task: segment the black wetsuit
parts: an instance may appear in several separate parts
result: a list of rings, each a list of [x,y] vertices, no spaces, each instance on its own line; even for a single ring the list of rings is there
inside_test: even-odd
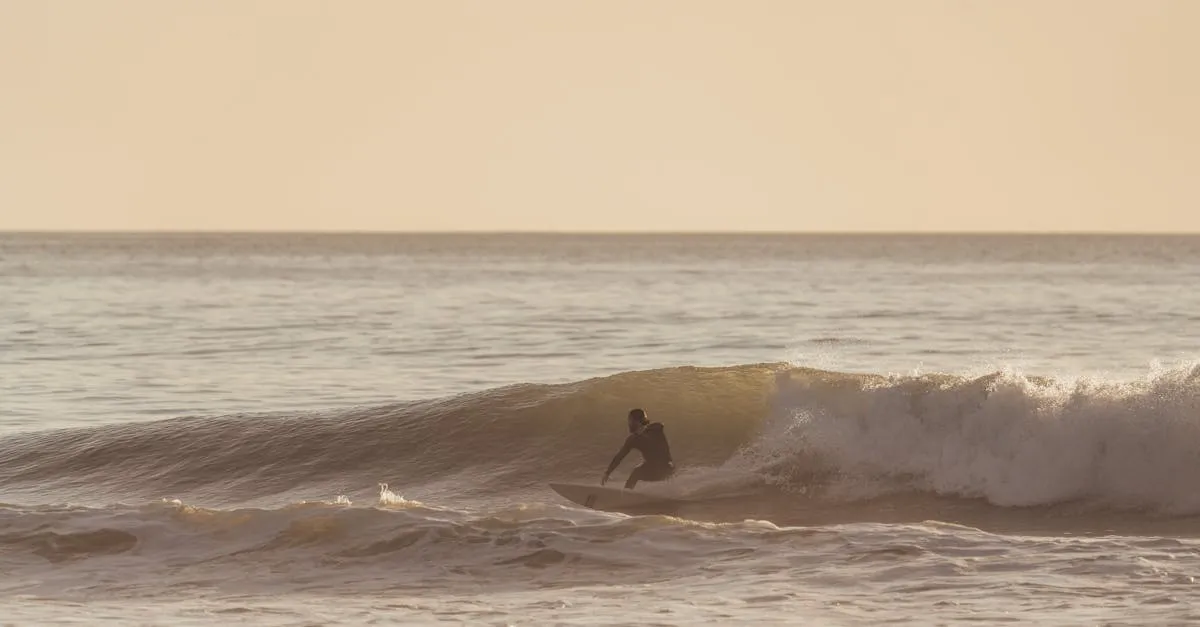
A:
[[[662,423],[655,422],[647,425],[639,431],[629,435],[621,449],[615,456],[606,472],[606,476],[614,470],[631,450],[636,449],[643,455],[643,463],[634,469],[625,483],[625,488],[632,489],[639,480],[652,481],[661,481],[670,477],[674,471],[673,461]]]

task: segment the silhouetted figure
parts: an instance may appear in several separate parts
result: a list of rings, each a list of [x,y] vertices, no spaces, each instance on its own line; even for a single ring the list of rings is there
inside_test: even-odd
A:
[[[643,463],[634,469],[624,485],[624,489],[631,489],[640,481],[662,481],[671,477],[675,470],[663,424],[659,422],[650,422],[644,409],[632,409],[628,415],[628,426],[630,434],[608,467],[601,481],[601,485],[605,484],[611,474],[631,450],[636,449],[642,454]]]

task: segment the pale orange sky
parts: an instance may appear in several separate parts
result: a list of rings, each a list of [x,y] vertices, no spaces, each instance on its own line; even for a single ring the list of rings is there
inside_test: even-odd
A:
[[[0,0],[0,229],[405,230],[1200,231],[1200,1],[1106,0],[925,1],[483,0],[474,1]]]

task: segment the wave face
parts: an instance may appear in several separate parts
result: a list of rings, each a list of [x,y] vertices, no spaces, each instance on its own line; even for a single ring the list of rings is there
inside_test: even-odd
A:
[[[679,492],[694,498],[736,493],[721,505],[728,518],[798,506],[806,511],[864,512],[861,503],[905,503],[919,520],[939,516],[927,508],[981,506],[993,508],[1072,507],[1177,516],[1200,513],[1193,481],[1200,468],[1200,365],[1155,372],[1135,381],[1035,379],[1004,371],[977,377],[951,375],[891,376],[829,372],[776,363],[716,368],[683,367],[634,372],[559,385],[517,385],[453,397],[321,413],[196,417],[27,434],[0,439],[0,493],[7,502],[108,503],[178,498],[212,507],[266,506],[343,494],[358,499],[384,481],[406,497],[441,504],[554,501],[545,481],[595,481],[624,437],[624,413],[638,405],[665,423],[681,473],[675,481],[647,488]],[[620,474],[637,463],[627,459]]]
[[[95,502],[95,498],[146,499],[177,497],[226,505],[273,499],[323,498],[332,490],[373,489],[379,481],[402,487],[408,495],[450,494],[459,497],[507,494],[552,480],[597,479],[625,436],[625,415],[632,406],[646,407],[653,418],[667,421],[674,453],[692,465],[718,465],[749,439],[768,407],[773,376],[780,364],[709,369],[679,368],[630,373],[560,385],[516,385],[453,397],[323,413],[246,415],[184,418],[35,433],[0,439],[0,474],[6,499],[46,494],[75,502]]]

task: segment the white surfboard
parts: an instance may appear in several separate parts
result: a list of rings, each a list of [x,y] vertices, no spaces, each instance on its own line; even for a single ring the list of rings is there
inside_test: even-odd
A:
[[[594,509],[615,511],[660,505],[680,504],[685,501],[637,491],[593,485],[551,482],[548,486],[560,495],[575,503]]]

